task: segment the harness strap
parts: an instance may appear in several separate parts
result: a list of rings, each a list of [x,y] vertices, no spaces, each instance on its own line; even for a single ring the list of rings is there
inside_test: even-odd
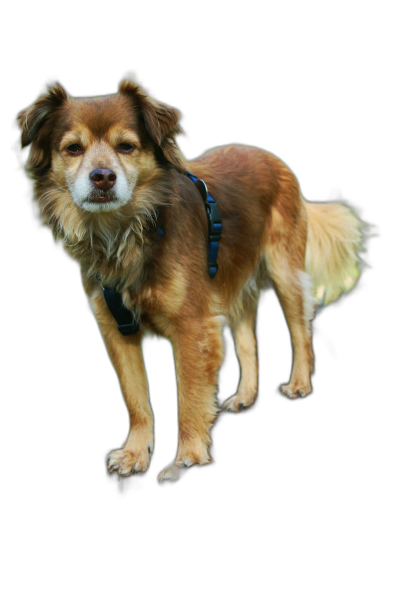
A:
[[[132,335],[138,332],[140,328],[138,322],[133,315],[131,311],[127,309],[123,303],[121,293],[117,291],[118,284],[113,288],[109,288],[102,286],[99,276],[95,275],[103,290],[103,295],[107,305],[111,313],[118,325],[118,329],[122,335],[127,336]]]
[[[216,275],[218,268],[217,259],[222,229],[222,220],[215,201],[209,193],[206,185],[204,181],[197,178],[192,174],[187,172],[188,177],[193,181],[198,189],[205,204],[208,222],[208,268],[211,279]],[[127,336],[135,334],[140,330],[139,323],[130,310],[126,308],[123,303],[121,294],[118,290],[118,283],[112,288],[104,287],[101,282],[99,275],[96,273],[96,277],[103,290],[104,299],[110,311],[118,325],[118,329],[122,335]],[[159,237],[164,237],[164,229],[158,226],[155,231]]]
[[[205,182],[187,171],[187,175],[195,184],[200,193],[205,205],[208,222],[208,260],[209,274],[212,279],[215,276],[218,270],[217,259],[222,230],[222,220],[216,202],[209,193]]]

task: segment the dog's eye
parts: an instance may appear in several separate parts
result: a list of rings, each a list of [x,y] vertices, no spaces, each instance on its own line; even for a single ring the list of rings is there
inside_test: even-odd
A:
[[[75,143],[74,144],[70,144],[66,149],[69,154],[74,155],[78,155],[84,152],[83,151],[82,147],[79,144]]]
[[[133,144],[126,142],[124,142],[120,144],[119,143],[118,150],[119,151],[123,153],[128,153],[132,151],[135,147]]]

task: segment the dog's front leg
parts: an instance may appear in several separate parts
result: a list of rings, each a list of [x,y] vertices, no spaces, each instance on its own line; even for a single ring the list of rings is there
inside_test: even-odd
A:
[[[181,467],[189,467],[195,464],[203,465],[210,462],[209,447],[211,442],[210,433],[210,428],[217,415],[216,394],[218,373],[222,359],[222,325],[221,318],[208,318],[201,321],[180,322],[179,327],[171,337],[174,350],[178,390],[179,434],[177,455],[174,462],[159,473],[159,481],[179,479]]]
[[[108,467],[110,471],[117,471],[120,475],[127,476],[137,472],[143,472],[147,470],[154,444],[153,423],[153,416],[149,400],[147,380],[141,346],[141,337],[140,333],[130,336],[124,336],[118,331],[116,323],[109,310],[101,293],[96,292],[90,299],[109,355],[119,378],[121,388],[129,414],[130,422],[130,429],[127,440],[122,448],[111,452],[108,458]]]

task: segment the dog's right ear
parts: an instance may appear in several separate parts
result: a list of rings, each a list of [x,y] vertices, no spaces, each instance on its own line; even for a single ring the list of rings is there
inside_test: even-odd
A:
[[[32,144],[30,154],[27,165],[27,170],[34,176],[50,166],[51,156],[50,142],[52,127],[54,123],[54,118],[59,108],[68,101],[68,97],[67,93],[62,86],[57,83],[53,86],[48,86],[48,94],[43,94],[33,105],[19,113],[17,118],[20,127],[22,131],[21,136],[21,144],[22,148]]]
[[[182,131],[179,124],[180,114],[178,110],[158,101],[152,99],[136,84],[129,80],[124,80],[120,83],[119,90],[119,94],[131,98],[139,110],[145,125],[147,132],[156,145],[160,148],[165,159],[179,170],[184,171],[179,151],[174,137]]]

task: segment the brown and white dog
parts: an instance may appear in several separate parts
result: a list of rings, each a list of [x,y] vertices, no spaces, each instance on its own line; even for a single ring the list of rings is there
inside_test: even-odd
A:
[[[140,87],[125,79],[114,96],[72,99],[58,83],[19,116],[23,147],[31,145],[27,169],[33,180],[42,218],[64,242],[65,248],[81,265],[83,283],[120,382],[130,417],[130,431],[123,448],[109,453],[108,469],[123,475],[147,471],[153,449],[153,420],[141,347],[141,339],[147,330],[169,338],[173,344],[178,384],[179,422],[178,450],[174,462],[160,473],[159,480],[178,478],[181,467],[209,463],[210,430],[218,411],[216,400],[217,378],[222,359],[222,328],[226,319],[232,330],[241,372],[237,393],[222,406],[233,412],[252,405],[257,395],[258,373],[255,326],[257,304],[260,290],[271,280],[287,320],[293,347],[293,362],[290,381],[279,389],[291,399],[311,393],[310,375],[313,369],[311,322],[316,304],[328,303],[352,288],[359,275],[358,253],[362,240],[362,222],[342,203],[308,203],[302,198],[296,178],[278,158],[260,149],[236,145],[213,149],[195,161],[185,161],[176,146],[175,135],[180,132],[178,111],[149,98]],[[217,275],[211,279],[208,273],[208,226],[204,203],[198,189],[186,174],[186,169],[205,181],[222,217],[223,229],[219,251]],[[140,323],[140,332],[130,336],[121,335],[103,297],[98,278],[103,286],[114,287],[117,281],[124,304]],[[164,236],[157,235],[156,228],[162,226]]]

